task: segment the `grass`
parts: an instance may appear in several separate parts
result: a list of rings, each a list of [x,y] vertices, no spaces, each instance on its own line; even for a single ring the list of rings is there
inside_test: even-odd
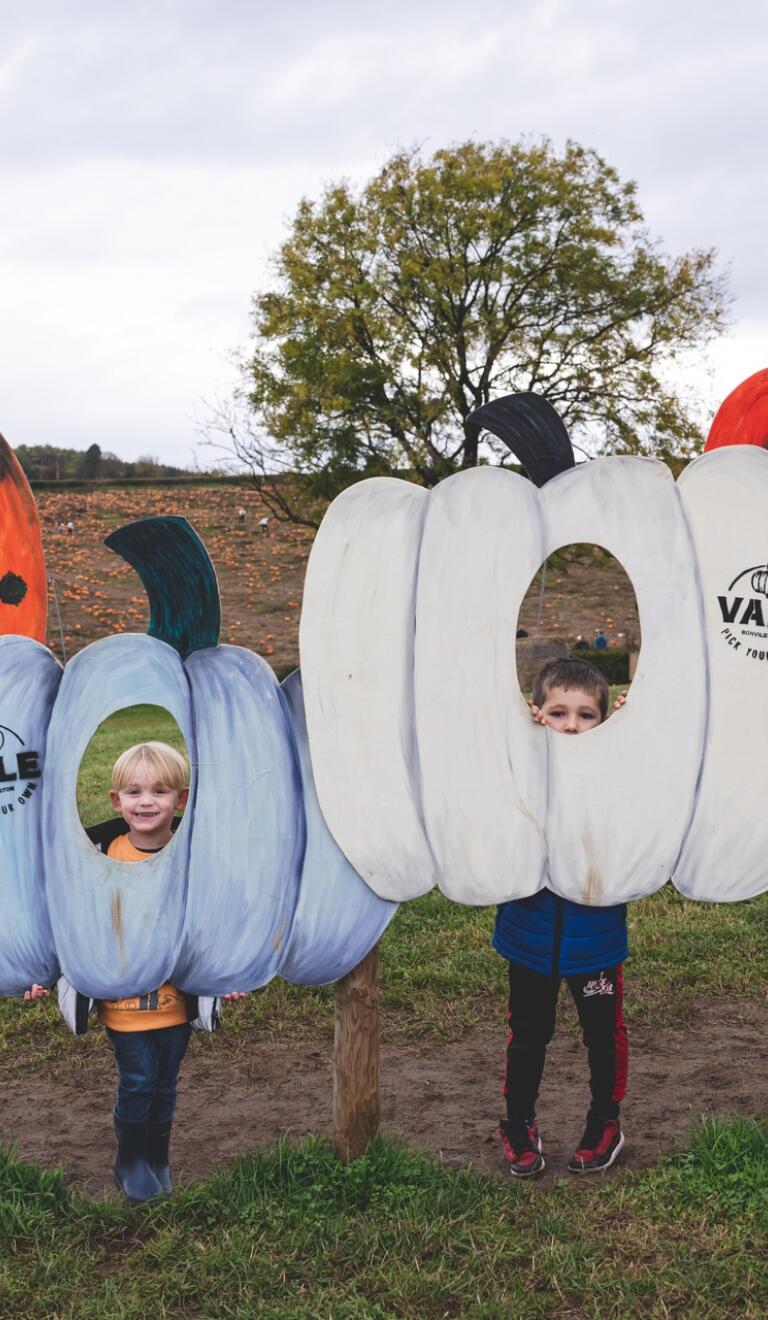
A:
[[[686,1152],[648,1172],[591,1184],[561,1183],[545,1194],[518,1184],[445,1169],[418,1153],[380,1139],[355,1165],[340,1165],[325,1142],[315,1139],[242,1157],[232,1169],[181,1191],[165,1204],[137,1210],[113,1200],[96,1203],[67,1190],[59,1173],[39,1171],[6,1154],[0,1161],[0,1309],[20,1320],[121,1317],[311,1318],[388,1320],[392,1317],[530,1318],[624,1320],[628,1317],[762,1318],[768,1304],[768,1131],[754,1119],[708,1121],[696,1129]]]

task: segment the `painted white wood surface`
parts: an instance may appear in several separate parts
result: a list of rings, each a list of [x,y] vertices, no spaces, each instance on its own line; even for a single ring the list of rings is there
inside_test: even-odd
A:
[[[281,958],[297,898],[305,838],[300,779],[292,731],[280,689],[272,670],[258,655],[242,647],[220,646],[193,652],[184,663],[191,690],[194,714],[197,774],[186,899],[181,942],[170,980],[182,990],[207,995],[257,988],[273,978]]]
[[[61,666],[49,650],[29,637],[0,635],[0,751],[4,777],[0,787],[0,995],[20,995],[35,982],[47,986],[57,978],[58,967],[44,893],[42,857],[42,805],[48,785],[45,764],[45,741],[48,724],[62,674]],[[19,765],[18,756],[36,755],[43,774],[30,776],[21,772],[34,764],[28,760]]]
[[[425,889],[429,871],[422,863],[422,820],[435,880],[457,902],[490,903],[533,892],[543,882],[575,901],[599,906],[651,894],[671,876],[690,824],[702,761],[707,717],[706,661],[693,545],[678,493],[665,465],[646,459],[614,458],[581,466],[549,482],[540,493],[514,474],[485,469],[453,477],[431,492],[421,540],[416,531],[419,515],[397,482],[362,483],[332,505],[310,560],[301,637],[310,742],[319,799],[336,839],[376,892],[402,901]],[[532,727],[514,679],[514,637],[519,602],[544,555],[572,542],[600,543],[621,561],[636,591],[644,644],[627,706],[598,730],[576,739]],[[389,637],[398,681],[379,663]],[[410,563],[418,557],[418,600],[414,602]],[[344,659],[352,701],[344,703]],[[541,828],[546,830],[547,865],[544,871]]]
[[[431,492],[422,542],[418,577],[415,682],[415,714],[420,764],[423,813],[442,891],[463,903],[482,904],[526,896],[540,888],[546,877],[547,746],[543,730],[534,724],[517,680],[515,657],[519,607],[544,557],[544,526],[536,488],[517,474],[480,467],[445,480]]]
[[[88,839],[78,817],[76,792],[79,767],[87,745],[101,722],[116,711],[145,702],[167,708],[181,729],[193,767],[196,755],[188,684],[177,652],[167,644],[147,636],[119,634],[91,644],[67,663],[50,722],[46,746],[46,789],[43,814],[43,843],[47,898],[56,949],[63,974],[81,993],[97,998],[114,998],[158,988],[169,977],[182,925],[186,895],[190,829],[196,786],[193,772],[189,808],[172,841],[153,858],[140,864],[122,863],[106,857]],[[109,819],[112,809],[105,783],[104,818]]]
[[[709,719],[703,770],[693,822],[676,869],[674,883],[688,897],[708,901],[729,901],[749,898],[768,889],[768,832],[765,825],[765,804],[768,799],[768,628],[760,627],[749,601],[758,603],[763,619],[768,621],[765,575],[753,586],[752,577],[768,566],[768,453],[758,447],[745,445],[717,449],[698,458],[681,474],[678,484],[697,550],[698,580],[690,585],[703,602],[709,669]],[[737,597],[742,599],[731,624],[725,621],[718,599],[721,595],[726,600],[726,615],[733,611]],[[692,648],[682,629],[677,644],[687,656]],[[738,622],[748,611],[752,616],[744,626]]]
[[[377,477],[351,487],[334,501],[322,522],[307,568],[300,637],[305,704],[315,782],[323,816],[352,866],[380,897],[397,900],[416,896],[433,888],[437,873],[421,814],[413,687],[416,581],[419,546],[428,497],[426,490],[405,481]]]
[[[332,837],[320,811],[311,770],[300,672],[296,670],[283,681],[282,688],[289,709],[299,760],[306,827],[306,843],[298,899],[278,972],[285,979],[295,984],[318,985],[336,981],[354,968],[378,941],[397,910],[397,904],[380,899],[354,870]]]
[[[649,895],[670,878],[692,814],[703,749],[707,707],[706,667],[692,544],[673,479],[663,462],[625,457],[595,460],[554,478],[540,491],[549,554],[562,545],[584,542],[602,545],[618,559],[631,579],[637,600],[643,646],[626,706],[596,730],[576,737],[545,731],[549,747],[549,804],[547,820],[549,887],[566,898],[587,905],[612,904]]]

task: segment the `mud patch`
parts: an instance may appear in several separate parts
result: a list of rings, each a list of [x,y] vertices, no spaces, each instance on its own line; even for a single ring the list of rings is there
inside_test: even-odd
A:
[[[731,1000],[701,1002],[685,1028],[630,1031],[629,1093],[622,1112],[626,1143],[616,1169],[651,1166],[685,1142],[691,1119],[706,1114],[768,1116],[768,1013],[764,1005]],[[175,1177],[182,1183],[209,1175],[217,1166],[230,1164],[240,1152],[272,1144],[282,1132],[298,1139],[310,1132],[331,1134],[331,1045],[294,1047],[249,1042],[246,1036],[236,1051],[203,1048],[194,1038],[183,1068],[173,1146]],[[504,1047],[503,1032],[472,1031],[459,1041],[383,1048],[381,1072],[382,1126],[452,1167],[472,1167],[487,1174],[506,1176],[504,1161],[494,1132],[503,1104],[500,1092]],[[34,1069],[0,1085],[0,1140],[46,1168],[62,1163],[69,1182],[96,1196],[111,1188],[112,1116],[116,1072],[110,1055],[97,1057]],[[588,1101],[586,1058],[575,1023],[564,1014],[549,1053],[538,1113],[548,1169],[539,1186],[566,1175],[566,1162],[580,1136]]]

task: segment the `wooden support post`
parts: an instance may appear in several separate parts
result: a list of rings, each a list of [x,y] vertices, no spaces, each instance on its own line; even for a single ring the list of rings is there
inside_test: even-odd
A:
[[[378,1131],[380,1116],[379,1081],[379,955],[377,944],[351,972],[335,984],[335,1022],[333,1112],[334,1142],[337,1155],[343,1162],[349,1162],[361,1156]]]

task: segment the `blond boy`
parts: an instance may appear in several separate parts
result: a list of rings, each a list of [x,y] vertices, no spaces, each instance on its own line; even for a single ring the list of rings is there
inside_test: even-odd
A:
[[[114,1117],[118,1153],[113,1168],[116,1183],[130,1201],[152,1200],[171,1190],[169,1148],[180,1067],[189,1043],[192,1019],[198,1016],[197,1000],[168,983],[121,999],[97,1001],[98,1020],[107,1030],[120,1075]],[[169,843],[180,818],[175,814],[187,804],[189,775],[186,758],[164,742],[148,741],[129,748],[115,761],[109,797],[118,816],[86,831],[94,844],[114,860],[131,863],[146,861]],[[47,990],[35,984],[24,998],[34,999],[48,994]],[[241,992],[233,992],[224,999],[240,999]],[[76,995],[84,1004],[87,1018],[88,1001]]]

